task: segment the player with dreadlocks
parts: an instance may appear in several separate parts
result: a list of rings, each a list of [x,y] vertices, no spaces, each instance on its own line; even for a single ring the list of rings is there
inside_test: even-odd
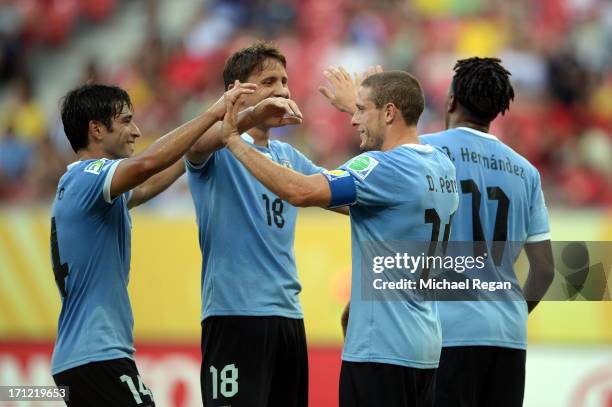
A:
[[[458,102],[459,106],[453,106],[463,111],[462,120],[467,119],[474,122],[479,127],[489,127],[491,122],[499,113],[503,114],[509,110],[510,103],[514,98],[514,90],[509,80],[510,73],[500,64],[501,60],[494,58],[482,58],[475,57],[459,60],[454,67],[455,74],[451,86],[448,102]],[[446,114],[446,121],[447,129],[452,115]],[[448,113],[452,113],[449,106]]]
[[[489,132],[491,122],[500,114],[507,112],[515,95],[508,73],[499,59],[474,57],[457,62],[446,105],[445,122],[447,130],[439,133],[421,136],[421,142],[443,148],[456,166],[457,181],[460,186],[460,200],[459,207],[453,219],[450,240],[484,242],[491,248],[493,242],[510,242],[502,256],[490,256],[500,280],[511,282],[513,287],[520,287],[513,268],[515,260],[524,246],[530,266],[528,276],[522,291],[526,301],[450,301],[438,303],[443,337],[441,357],[436,380],[436,407],[497,406],[518,407],[522,405],[524,391],[527,338],[527,316],[543,297],[553,278],[553,267],[548,218],[538,170],[525,159]]]

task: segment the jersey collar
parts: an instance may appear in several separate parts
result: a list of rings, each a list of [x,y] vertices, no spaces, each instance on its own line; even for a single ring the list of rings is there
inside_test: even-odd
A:
[[[405,144],[402,144],[402,146],[410,148],[418,151],[422,153],[430,153],[434,151],[433,147],[431,145],[427,144],[422,144],[409,143]]]
[[[79,160],[77,161],[76,161],[67,165],[67,170],[71,169],[73,167],[78,164],[82,162],[83,161]]]
[[[478,130],[467,127],[457,127],[456,129],[462,130],[484,138],[495,140],[499,141],[499,139],[495,136],[491,134],[485,133]]]
[[[255,146],[256,147],[261,147],[263,146],[254,145],[254,138],[251,136],[246,132],[244,132],[240,137],[246,142]],[[270,139],[269,141],[268,139],[266,148],[270,148]]]

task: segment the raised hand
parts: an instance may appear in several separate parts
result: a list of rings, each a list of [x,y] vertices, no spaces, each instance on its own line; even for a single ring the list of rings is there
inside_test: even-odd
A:
[[[226,98],[233,98],[234,101],[240,96],[244,94],[249,94],[254,93],[257,87],[257,84],[247,83],[241,83],[237,80],[236,80],[233,88],[227,91],[216,101],[214,105],[209,108],[209,111],[219,120],[223,120],[226,112]]]
[[[319,86],[320,93],[329,100],[332,105],[342,112],[353,114],[356,108],[355,104],[357,97],[357,92],[363,80],[369,76],[383,71],[382,66],[378,65],[369,68],[365,73],[361,74],[354,73],[353,77],[342,67],[335,67],[331,66],[323,72],[324,75],[331,85],[331,89],[325,86]]]
[[[374,74],[383,72],[383,69],[381,65],[375,65],[377,66],[372,66],[368,68],[366,72],[362,74],[361,75],[360,83],[368,77]],[[358,75],[356,74],[355,74],[356,76]]]
[[[296,103],[292,100],[281,97],[271,97],[260,101],[253,109],[252,115],[255,125],[258,126],[263,124],[267,127],[279,127],[289,125],[301,124],[303,116]]]
[[[234,88],[226,92],[221,100],[224,106],[224,112],[222,125],[222,129],[220,133],[221,140],[225,145],[229,139],[233,137],[239,137],[240,135],[237,126],[237,117],[240,106],[239,100],[242,95],[248,93],[253,93],[254,88],[249,86],[240,86],[243,85],[250,85],[257,86],[252,84],[242,84],[236,79]]]

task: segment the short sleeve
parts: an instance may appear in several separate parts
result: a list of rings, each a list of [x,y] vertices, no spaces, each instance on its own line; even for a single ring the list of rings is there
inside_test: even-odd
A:
[[[103,197],[106,203],[111,204],[117,197],[113,199],[111,196],[111,186],[113,177],[118,166],[121,160],[116,160],[111,162],[111,163],[106,170],[103,170],[104,174],[103,190]]]
[[[541,185],[540,176],[538,172],[534,168],[535,174],[535,178],[532,193],[530,208],[528,231],[526,242],[537,242],[546,240],[550,240],[551,237],[547,210]]]
[[[339,168],[348,172],[354,180],[356,189],[356,204],[368,206],[390,206],[394,204],[398,201],[398,195],[396,191],[395,178],[395,172],[389,162],[385,161],[383,157],[372,152],[368,152],[355,157]]]
[[[114,203],[117,197],[111,200],[111,186],[113,177],[119,164],[122,160],[117,160],[99,159],[86,162],[85,165],[78,168],[77,181],[78,194],[83,207],[86,209],[92,209],[106,207]]]
[[[293,166],[295,170],[305,175],[312,175],[322,173],[325,169],[316,165],[302,153],[293,147],[291,146]]]
[[[187,172],[193,174],[202,174],[209,170],[213,166],[215,161],[216,161],[217,157],[216,157],[219,151],[214,151],[204,162],[197,164],[193,163],[189,161],[186,157],[184,158],[185,166]]]

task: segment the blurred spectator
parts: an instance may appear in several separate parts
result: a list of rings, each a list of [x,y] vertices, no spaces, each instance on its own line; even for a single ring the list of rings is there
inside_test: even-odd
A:
[[[27,143],[34,143],[38,140],[40,140],[47,130],[47,121],[43,110],[38,101],[34,98],[32,84],[30,78],[26,76],[21,76],[17,82],[15,95],[13,99],[9,101],[3,110],[5,116],[4,121],[6,123],[10,120],[16,134]]]
[[[23,17],[16,6],[5,0],[0,2],[0,81],[4,82],[15,76],[22,63],[22,54],[21,27],[23,23]]]
[[[587,89],[585,86],[587,78],[587,74],[577,60],[574,55],[568,52],[564,52],[555,55],[550,58],[548,62],[548,76],[549,80],[548,87],[553,97],[564,105],[571,105],[585,101]]]
[[[50,138],[46,136],[36,145],[35,155],[37,158],[32,160],[27,181],[28,189],[24,196],[29,200],[33,202],[47,202],[53,199],[59,179],[65,173],[67,164],[76,160],[74,156],[70,161],[54,153],[54,146]]]
[[[290,91],[304,113],[304,125],[274,130],[273,136],[294,143],[320,164],[332,168],[357,152],[358,139],[346,115],[334,111],[316,90],[325,81],[321,71],[331,64],[343,64],[351,71],[359,71],[379,63],[387,69],[404,69],[413,72],[420,80],[426,93],[426,109],[419,123],[419,132],[442,130],[445,103],[455,60],[472,55],[500,57],[512,74],[516,97],[509,112],[495,121],[491,131],[539,167],[550,203],[566,205],[610,205],[612,201],[612,67],[612,2],[603,0],[513,0],[411,0],[407,1],[323,0],[209,0],[185,23],[182,35],[172,38],[162,35],[158,1],[130,0],[141,3],[147,26],[143,42],[129,54],[137,57],[113,65],[111,71],[101,71],[93,60],[84,65],[80,80],[118,84],[128,90],[135,108],[135,117],[144,135],[136,146],[139,151],[162,134],[199,113],[222,92],[221,74],[226,57],[232,52],[258,38],[275,41],[286,55]],[[34,96],[31,80],[12,80],[4,110],[4,129],[11,123],[13,131],[3,135],[0,153],[10,170],[0,177],[0,190],[5,191],[11,177],[5,174],[27,171],[27,194],[1,195],[3,200],[50,197],[66,163],[75,156],[65,139],[59,118],[48,123]],[[72,33],[76,14],[83,14],[88,21],[101,21],[117,12],[127,0],[94,0],[57,2],[53,0],[0,0],[0,79],[20,77],[32,44],[59,43]],[[66,27],[39,28],[46,11],[55,23],[64,20]],[[185,194],[185,188],[176,187],[169,194]],[[24,160],[32,165],[19,167]],[[65,3],[65,10],[56,6]]]
[[[254,27],[258,27],[262,32],[264,38],[273,38],[280,35],[285,32],[291,30],[296,20],[296,5],[294,0],[258,0],[251,2],[251,11],[249,14],[251,19],[250,24]]]
[[[103,21],[110,16],[116,6],[116,0],[80,0],[79,3],[80,11],[84,16],[93,21],[99,22]]]
[[[3,199],[10,199],[12,195],[19,195],[19,190],[24,187],[23,182],[25,180],[26,172],[32,156],[32,147],[16,135],[13,127],[10,125],[0,136],[0,197]]]
[[[225,4],[222,2],[216,7],[212,7],[208,10],[204,10],[202,15],[187,35],[185,43],[187,52],[194,57],[200,56],[204,56],[222,47],[234,31],[244,13],[239,5]]]

